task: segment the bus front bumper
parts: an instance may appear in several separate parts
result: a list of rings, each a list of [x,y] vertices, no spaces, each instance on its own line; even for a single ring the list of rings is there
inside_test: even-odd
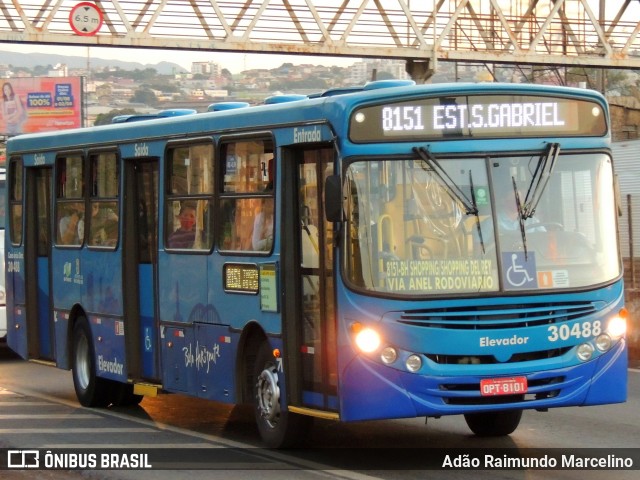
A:
[[[432,376],[413,374],[390,368],[361,356],[356,357],[343,372],[340,383],[340,416],[342,420],[349,421],[451,415],[488,411],[522,409],[544,409],[557,407],[593,405],[625,402],[627,393],[627,371],[628,363],[626,342],[622,340],[611,350],[591,361],[563,368],[547,370],[536,370],[532,365],[531,372],[526,374],[528,387],[525,395],[482,397],[480,390],[480,379],[493,377],[489,375],[447,376]]]

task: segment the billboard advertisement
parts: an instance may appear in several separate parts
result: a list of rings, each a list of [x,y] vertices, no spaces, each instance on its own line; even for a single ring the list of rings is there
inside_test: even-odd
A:
[[[16,78],[0,79],[2,86],[0,121],[0,135],[12,136],[23,133],[31,133],[81,127],[82,123],[82,77],[35,77],[33,78]]]

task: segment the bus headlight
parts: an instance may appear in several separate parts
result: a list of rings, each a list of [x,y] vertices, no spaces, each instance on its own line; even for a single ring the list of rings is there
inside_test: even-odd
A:
[[[380,356],[381,360],[384,364],[389,365],[395,362],[397,358],[397,351],[392,347],[385,347],[382,351]]]
[[[578,346],[577,353],[578,358],[582,361],[586,361],[590,360],[592,356],[594,351],[594,347],[589,343],[584,343]]]
[[[357,346],[362,352],[367,353],[371,353],[377,350],[380,346],[381,342],[380,335],[376,331],[371,328],[366,327],[361,329],[356,333],[355,338],[355,342]]]
[[[607,333],[603,333],[596,337],[595,342],[596,347],[599,351],[604,352],[605,352],[611,348],[612,344],[613,343],[611,338]]]
[[[607,326],[606,331],[612,339],[616,339],[620,338],[625,335],[627,326],[626,321],[628,314],[626,309],[622,309],[619,314],[610,319]]]
[[[415,354],[412,354],[406,359],[405,364],[406,368],[411,372],[415,373],[416,372],[422,367],[422,362],[421,357]]]

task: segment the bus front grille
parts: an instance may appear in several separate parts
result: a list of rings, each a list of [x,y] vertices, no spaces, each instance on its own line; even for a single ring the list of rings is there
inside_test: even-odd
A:
[[[515,304],[432,308],[405,312],[401,312],[395,320],[400,323],[414,326],[434,328],[468,330],[487,330],[513,328],[520,328],[558,323],[580,319],[590,315],[599,310],[594,302],[555,302],[549,303]]]
[[[492,355],[474,355],[476,356],[459,355],[430,354],[426,353],[425,356],[434,362],[441,365],[480,364],[488,364],[505,363],[497,359]],[[514,363],[539,360],[554,358],[562,356],[573,347],[565,347],[539,351],[515,353],[507,360],[510,363]]]

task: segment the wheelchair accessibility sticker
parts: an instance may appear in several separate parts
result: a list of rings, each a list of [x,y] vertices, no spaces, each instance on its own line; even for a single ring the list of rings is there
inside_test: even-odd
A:
[[[535,256],[534,252],[528,252],[526,259],[524,252],[502,252],[502,273],[505,289],[534,289],[538,287],[537,278]]]

